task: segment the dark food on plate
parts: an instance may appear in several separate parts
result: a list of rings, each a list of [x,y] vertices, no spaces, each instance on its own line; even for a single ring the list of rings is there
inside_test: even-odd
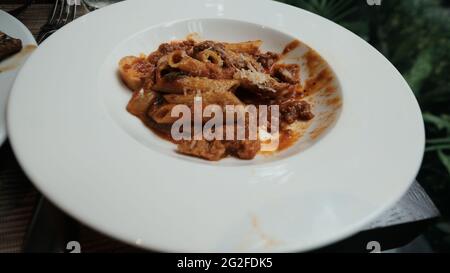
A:
[[[304,100],[304,89],[300,81],[300,66],[296,64],[284,64],[280,62],[284,54],[292,50],[298,42],[290,43],[282,53],[262,52],[260,48],[262,40],[234,43],[210,41],[198,41],[189,39],[161,44],[158,49],[147,56],[126,56],[119,61],[119,70],[122,80],[134,93],[127,107],[128,111],[139,118],[158,135],[177,144],[180,153],[214,161],[230,156],[242,159],[253,159],[261,148],[260,136],[255,140],[187,140],[175,141],[170,134],[171,126],[178,118],[170,117],[171,110],[175,105],[182,104],[192,107],[195,96],[202,96],[203,108],[211,104],[221,106],[223,111],[225,105],[267,105],[279,105],[280,119],[280,143],[280,147],[286,148],[294,136],[289,127],[294,123],[311,120],[314,116],[309,103]]]
[[[11,37],[0,31],[0,61],[18,52],[22,49],[22,43],[20,39],[16,39]]]

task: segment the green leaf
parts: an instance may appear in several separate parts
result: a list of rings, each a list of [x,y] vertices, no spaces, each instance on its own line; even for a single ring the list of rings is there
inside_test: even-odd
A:
[[[427,144],[450,144],[450,137],[446,137],[446,138],[435,139],[431,139],[427,140]]]
[[[447,82],[435,81],[436,87],[433,89],[426,91],[423,92],[420,96],[420,102],[421,102],[428,105],[433,106],[438,103],[449,104],[450,100],[450,82]],[[449,48],[450,50],[450,45]]]
[[[441,115],[441,117],[436,116],[429,113],[424,113],[423,116],[425,122],[432,124],[438,128],[439,130],[443,130],[443,129],[447,130],[448,133],[450,133],[450,116],[443,114],[445,115]]]
[[[440,145],[430,146],[425,149],[426,152],[431,152],[443,150],[449,150],[450,148],[450,144],[446,144],[448,145]]]
[[[442,150],[438,150],[438,156],[443,165],[445,166],[450,176],[450,156],[446,155]]]
[[[294,5],[320,15],[329,19],[335,22],[340,22],[347,18],[358,10],[358,6],[354,0],[338,0],[340,1],[332,0],[299,0],[295,1],[289,0],[285,0],[283,1],[279,1],[288,4]]]
[[[419,90],[420,91],[425,80],[430,76],[433,71],[433,59],[432,50],[428,49],[420,53],[410,70],[405,74],[405,78],[411,87],[415,94],[419,94]]]

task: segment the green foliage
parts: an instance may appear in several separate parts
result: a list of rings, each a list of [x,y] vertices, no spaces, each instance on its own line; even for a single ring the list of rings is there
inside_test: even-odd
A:
[[[417,0],[409,1],[393,0],[387,1],[382,2],[382,6],[379,11],[380,26],[378,28],[380,40],[385,46],[384,54],[392,61],[403,74],[420,101],[422,100],[422,95],[439,87],[445,87],[449,94],[449,86],[450,50],[450,10],[447,8],[443,8],[438,0]]]
[[[450,151],[450,115],[443,114],[439,117],[433,115],[429,113],[423,113],[424,121],[434,127],[433,129],[438,129],[433,132],[431,129],[429,130],[431,135],[444,135],[444,137],[438,138],[433,138],[429,137],[427,141],[427,145],[426,152],[436,152],[439,159],[450,175],[450,156],[443,151]]]
[[[425,80],[430,77],[430,75],[433,71],[433,53],[431,49],[427,49],[419,53],[419,54],[410,68],[404,75],[410,86],[417,96],[420,94],[416,93],[420,91]]]
[[[426,125],[427,143],[426,152],[421,170],[418,178],[442,213],[442,220],[427,232],[428,237],[437,251],[450,251],[450,110],[450,0],[382,0],[381,6],[370,6],[363,0],[281,0],[279,1],[305,9],[325,17],[349,29],[373,45],[389,59],[402,74],[409,84],[417,98],[424,113],[423,117]]]
[[[449,135],[450,133],[450,116],[445,114],[444,114],[440,117],[435,116],[429,113],[423,113],[423,117],[425,122],[432,124],[434,126],[439,130],[445,130],[447,135]]]
[[[311,1],[303,0],[287,0],[282,2],[296,6],[310,11],[320,15],[329,19],[335,22],[340,22],[353,13],[355,13],[358,9],[353,0],[342,0],[338,1],[320,0],[309,0]]]
[[[445,148],[443,149],[438,149],[438,155],[441,161],[447,169],[450,174],[450,156],[445,154],[444,154],[443,150],[446,149],[450,149],[450,144],[447,144]],[[450,143],[448,140],[447,138],[447,143]]]
[[[342,25],[343,26],[353,31],[365,39],[368,39],[368,20],[361,20],[361,15],[365,12],[361,9],[360,0],[340,0],[336,1],[328,0],[278,0],[281,2],[302,8],[322,16]]]

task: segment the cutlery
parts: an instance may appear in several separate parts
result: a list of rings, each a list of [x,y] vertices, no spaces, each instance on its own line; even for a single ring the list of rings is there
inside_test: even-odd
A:
[[[41,29],[38,35],[37,40],[39,44],[60,28],[65,25],[69,23],[75,19],[77,14],[77,7],[81,5],[79,0],[56,0],[51,13],[47,22]]]

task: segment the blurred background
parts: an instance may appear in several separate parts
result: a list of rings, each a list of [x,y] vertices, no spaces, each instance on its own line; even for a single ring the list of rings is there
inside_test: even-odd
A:
[[[278,0],[284,3],[302,8],[327,18],[339,24],[357,34],[376,48],[389,59],[402,74],[412,89],[421,107],[426,126],[427,146],[423,164],[417,179],[431,197],[442,214],[442,218],[426,231],[425,236],[435,252],[450,252],[450,246],[450,0],[296,0]]]

